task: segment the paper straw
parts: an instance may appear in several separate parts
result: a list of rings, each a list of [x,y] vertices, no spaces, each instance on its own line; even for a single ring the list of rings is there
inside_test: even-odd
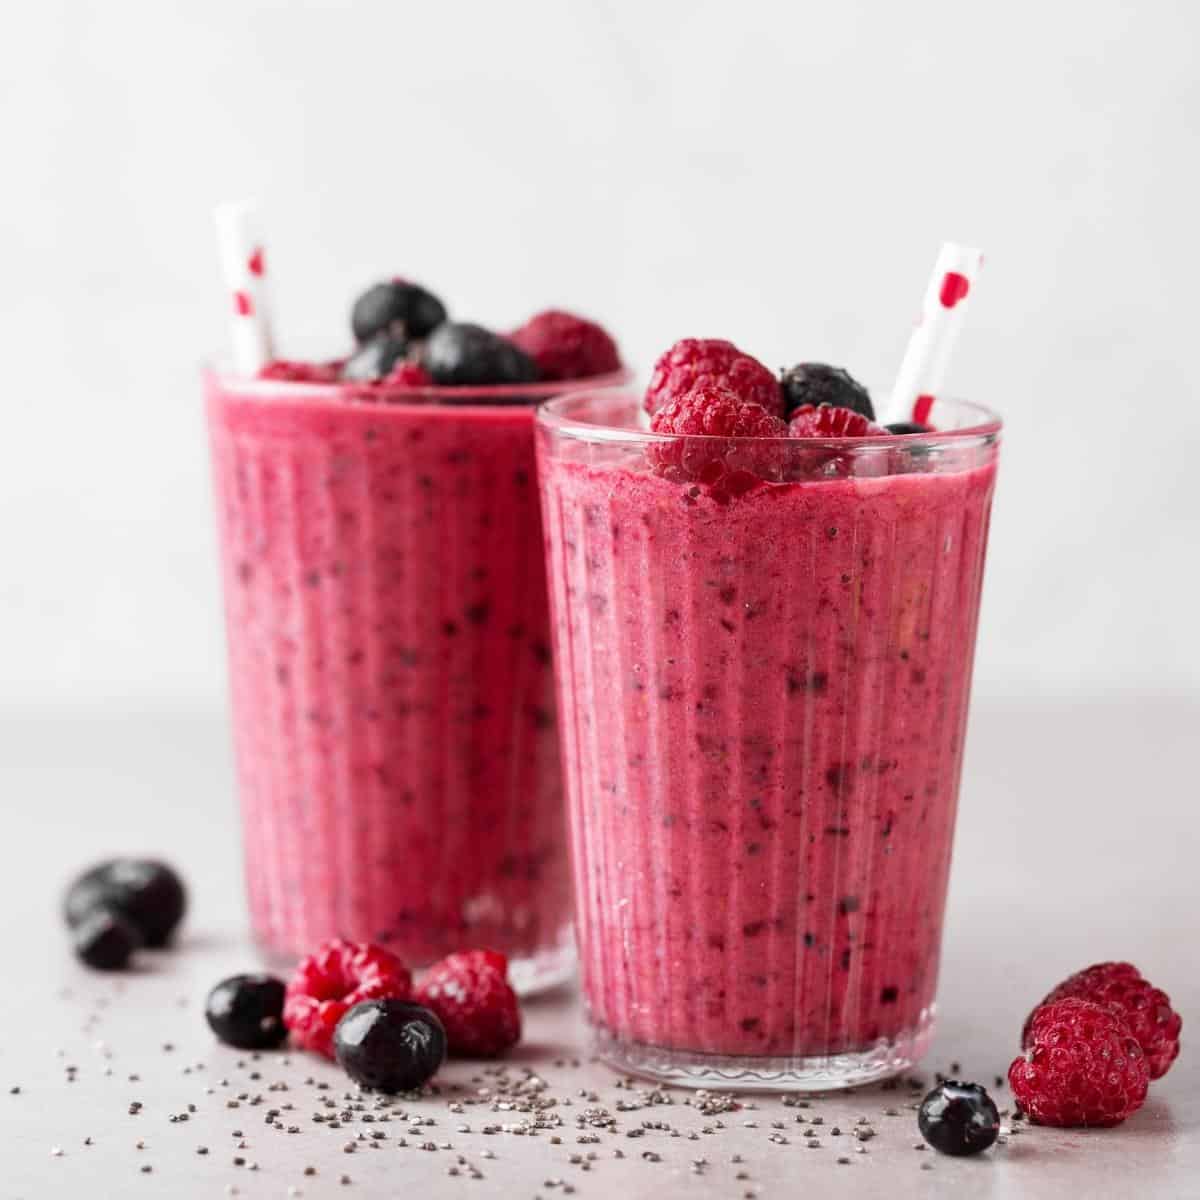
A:
[[[908,346],[887,407],[887,421],[911,420],[926,424],[935,398],[943,382],[950,357],[978,278],[983,259],[982,251],[945,242],[938,256],[926,290],[921,314]]]
[[[221,265],[228,296],[234,362],[238,374],[255,377],[274,357],[266,290],[265,255],[254,207],[246,203],[219,204],[214,211]]]

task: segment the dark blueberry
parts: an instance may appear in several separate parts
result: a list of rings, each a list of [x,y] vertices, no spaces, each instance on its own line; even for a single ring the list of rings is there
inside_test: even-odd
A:
[[[182,918],[186,908],[186,893],[181,879],[173,869],[161,861],[126,858],[118,858],[100,863],[76,879],[67,892],[64,905],[64,914],[69,926],[76,927],[97,907],[110,907],[135,926],[147,947],[164,946]]]
[[[799,408],[806,405],[819,406],[823,404],[850,409],[873,421],[876,416],[867,390],[843,369],[820,363],[802,363],[782,371],[781,380],[785,403],[785,420]]]
[[[233,1047],[250,1050],[276,1048],[286,1038],[287,1030],[283,1021],[285,985],[273,976],[259,973],[236,975],[226,979],[214,987],[207,997],[205,1013],[208,1024],[219,1040]]]
[[[920,1132],[927,1142],[942,1153],[958,1156],[972,1155],[987,1149],[995,1142],[999,1131],[1000,1121],[998,1110],[988,1093],[980,1084],[947,1081],[941,1083],[926,1095],[920,1107],[918,1121]]]
[[[420,286],[401,280],[393,280],[372,286],[357,299],[353,307],[351,322],[355,339],[361,344],[381,333],[388,333],[412,340],[425,337],[447,319],[447,310],[437,297]]]
[[[382,334],[361,345],[343,365],[341,371],[341,379],[362,382],[380,380],[390,372],[396,363],[404,358],[408,351],[408,343],[402,336]]]
[[[144,943],[138,928],[114,909],[102,906],[92,908],[72,930],[73,947],[77,956],[88,966],[103,970],[121,970],[126,966],[133,952]]]
[[[517,384],[535,381],[538,377],[538,370],[533,360],[511,342],[475,324],[448,322],[438,327],[430,336],[423,347],[423,364],[436,385],[471,386]]]
[[[901,421],[888,424],[883,427],[889,432],[899,435],[922,434],[932,432],[932,427],[918,422]]]
[[[342,1017],[335,1030],[334,1047],[337,1060],[352,1078],[363,1086],[391,1093],[416,1089],[435,1074],[445,1060],[447,1047],[445,1030],[437,1016],[424,1006],[394,999],[377,999],[358,1003]]]

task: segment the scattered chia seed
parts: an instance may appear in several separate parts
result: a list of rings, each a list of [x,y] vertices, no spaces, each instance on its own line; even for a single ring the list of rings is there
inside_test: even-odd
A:
[[[837,1158],[837,1163],[840,1165],[850,1165],[851,1161],[850,1157],[842,1155]]]

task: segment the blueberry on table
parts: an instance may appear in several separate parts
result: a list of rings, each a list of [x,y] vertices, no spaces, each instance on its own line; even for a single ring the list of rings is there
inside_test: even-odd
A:
[[[447,311],[439,298],[418,285],[397,279],[375,285],[359,296],[353,307],[351,321],[354,337],[361,344],[382,333],[396,334],[405,339],[418,339],[426,336],[447,319]]]
[[[88,966],[102,970],[120,970],[126,967],[133,952],[144,943],[138,928],[112,908],[96,906],[72,929],[73,948],[78,958]]]
[[[429,1008],[393,998],[363,1001],[349,1010],[338,1023],[333,1037],[336,1059],[352,1078],[361,1085],[390,1093],[416,1089],[434,1075],[443,1063],[447,1050],[446,1034],[438,1017]]]
[[[942,1153],[957,1156],[973,1155],[987,1149],[995,1142],[999,1131],[1000,1119],[996,1105],[983,1087],[977,1084],[946,1081],[936,1087],[926,1095],[920,1107],[918,1118],[920,1132],[927,1142]]]
[[[362,344],[342,366],[341,379],[359,382],[370,382],[380,380],[389,374],[397,363],[404,359],[408,351],[408,343],[402,336],[383,333]]]
[[[539,372],[532,358],[510,341],[476,324],[446,322],[433,331],[423,347],[422,362],[435,384],[450,386],[479,386],[529,383],[539,379]]]
[[[79,876],[68,890],[64,904],[64,915],[69,926],[76,928],[97,908],[109,908],[135,927],[146,947],[164,946],[183,917],[186,907],[186,892],[180,877],[170,866],[158,860],[127,858],[117,858],[100,863]]]
[[[208,995],[205,1008],[207,1022],[218,1039],[228,1045],[247,1050],[271,1049],[280,1045],[288,1035],[283,1019],[285,984],[280,980],[265,973],[235,975],[217,984]]]
[[[890,433],[900,435],[924,434],[932,431],[932,427],[913,421],[902,421],[890,423],[883,427]]]
[[[867,389],[857,382],[845,370],[821,363],[801,363],[782,371],[781,382],[785,406],[785,419],[801,407],[827,405],[850,409],[873,421],[875,412]]]

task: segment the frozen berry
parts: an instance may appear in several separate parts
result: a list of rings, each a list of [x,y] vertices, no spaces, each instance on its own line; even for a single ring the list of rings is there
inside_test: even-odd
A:
[[[943,1153],[956,1156],[972,1155],[987,1149],[996,1141],[1001,1121],[997,1107],[985,1089],[979,1084],[947,1081],[940,1084],[926,1095],[919,1108],[918,1123],[921,1134],[931,1146]]]
[[[385,386],[394,387],[406,387],[417,388],[430,386],[433,382],[423,367],[417,362],[410,360],[402,360],[395,365],[382,381]]]
[[[538,367],[541,378],[548,380],[564,380],[586,378],[616,371],[621,364],[618,348],[612,337],[597,323],[561,310],[547,310],[536,315],[511,335],[511,341],[532,358]]]
[[[284,1020],[296,1045],[332,1057],[334,1031],[338,1022],[354,1004],[370,999],[385,998],[407,1000],[412,990],[411,973],[405,964],[391,952],[371,943],[353,943],[334,939],[323,944],[317,951],[301,960],[287,986],[284,1010]]]
[[[144,943],[138,928],[115,909],[103,906],[92,908],[72,930],[73,947],[78,958],[90,967],[103,970],[119,970],[125,967],[134,951]]]
[[[1063,1127],[1116,1125],[1132,1114],[1144,1103],[1149,1080],[1148,1066],[1141,1048],[1125,1021],[1109,1008],[1081,999],[1064,999],[1039,1007],[1030,1018],[1026,1051],[1011,1063],[1008,1076],[1014,1096],[1023,1111],[1036,1123]]]
[[[205,1011],[207,1022],[218,1039],[228,1045],[247,1050],[270,1049],[281,1045],[288,1033],[283,1018],[285,984],[280,980],[265,973],[235,975],[224,980],[214,987],[207,997]]]
[[[901,421],[887,424],[883,428],[889,433],[896,435],[903,435],[924,434],[933,432],[932,427],[919,422],[909,421]]]
[[[387,1093],[409,1091],[420,1087],[438,1071],[447,1056],[447,1037],[440,1021],[432,1011],[418,1004],[394,999],[375,999],[356,1004],[339,1020],[334,1037],[334,1050],[337,1061],[358,1084]]]
[[[1168,995],[1144,979],[1136,967],[1126,962],[1105,962],[1088,967],[1071,976],[1052,990],[1042,1001],[1043,1005],[1067,998],[1083,999],[1108,1007],[1124,1020],[1144,1052],[1151,1080],[1162,1077],[1179,1053],[1182,1017],[1173,1010]],[[1022,1046],[1029,1045],[1033,1017],[1032,1013],[1022,1032]]]
[[[869,419],[856,411],[847,408],[824,405],[819,407],[805,406],[793,412],[788,424],[789,436],[796,438],[852,438],[882,435],[884,431]]]
[[[113,909],[138,930],[146,947],[164,946],[183,917],[186,907],[186,893],[179,875],[169,866],[161,861],[129,858],[118,858],[100,863],[77,878],[67,892],[64,904],[65,917],[69,925],[76,926],[95,908],[101,906]]]
[[[380,380],[387,376],[398,362],[403,361],[408,351],[408,344],[403,337],[384,333],[364,343],[342,364],[341,375],[342,380],[361,382],[372,382]]]
[[[259,371],[259,379],[291,382],[328,383],[337,382],[343,365],[342,359],[325,362],[308,362],[292,360],[276,360],[269,363]]]
[[[450,1052],[458,1057],[493,1057],[515,1045],[520,1038],[521,1022],[517,997],[507,980],[507,960],[495,951],[475,950],[451,955],[432,967],[417,987],[416,998],[435,1012],[445,1028]]]
[[[783,398],[779,382],[770,369],[726,340],[687,338],[677,342],[658,358],[644,400],[646,411],[652,415],[672,400],[681,397],[697,386],[723,386],[742,401],[758,404],[771,415],[783,416]]]
[[[537,365],[525,352],[506,339],[476,324],[447,322],[438,327],[424,344],[422,358],[424,367],[436,384],[451,386],[478,386],[528,383],[538,379]]]
[[[361,344],[383,333],[397,336],[402,340],[420,339],[426,336],[447,319],[446,309],[437,297],[422,287],[401,279],[394,279],[373,286],[359,296],[353,307],[351,322],[355,339]]]
[[[844,370],[822,363],[802,363],[782,371],[781,384],[788,418],[797,410],[806,406],[817,407],[825,405],[849,409],[860,414],[870,421],[874,421],[875,413],[868,391]]]

